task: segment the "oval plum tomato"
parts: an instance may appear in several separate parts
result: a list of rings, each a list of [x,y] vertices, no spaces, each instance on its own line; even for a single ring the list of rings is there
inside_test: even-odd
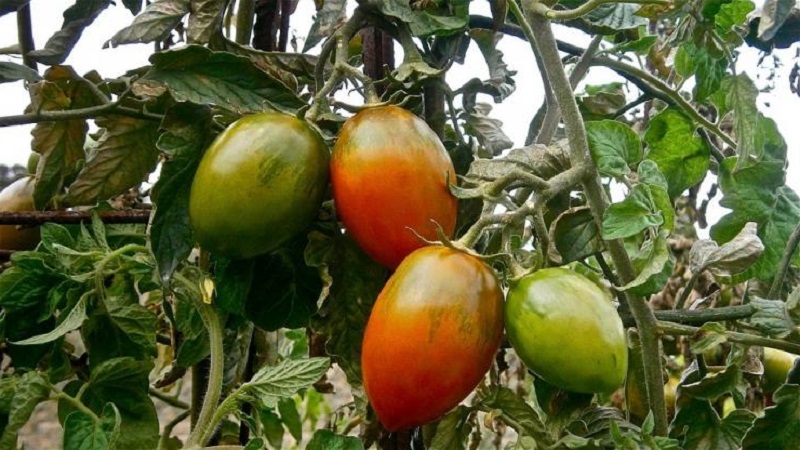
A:
[[[394,269],[409,253],[425,245],[411,230],[428,239],[437,239],[435,222],[451,237],[456,223],[457,200],[449,191],[447,180],[455,181],[454,167],[442,143],[425,122],[410,112],[395,106],[365,108],[346,122],[335,145],[331,162],[331,179],[337,212],[343,223],[360,247],[377,262]]]
[[[430,246],[416,250],[403,261],[388,281],[374,305],[365,330],[361,359],[364,386],[369,400],[382,424],[391,431],[424,424],[441,416],[461,402],[477,385],[490,367],[501,342],[503,331],[502,305],[503,295],[494,271],[475,257],[441,246]]]
[[[32,177],[23,177],[0,191],[0,211],[5,212],[11,212],[34,211],[33,193],[35,185],[34,181]],[[17,229],[16,225],[2,225],[0,228],[0,249],[7,250],[29,250],[34,248],[38,243],[40,239],[40,232],[38,227]]]
[[[510,288],[505,307],[506,329],[510,343],[526,366],[546,381],[564,390],[582,393],[612,392],[623,383],[627,370],[628,352],[623,324],[606,292],[588,278],[565,268],[547,268],[524,277]]]
[[[320,136],[306,124],[297,118],[278,113],[261,113],[243,117],[232,124],[216,138],[202,158],[192,184],[189,205],[189,217],[197,241],[207,250],[235,258],[248,258],[271,251],[308,226],[318,211],[327,185],[329,153]]]

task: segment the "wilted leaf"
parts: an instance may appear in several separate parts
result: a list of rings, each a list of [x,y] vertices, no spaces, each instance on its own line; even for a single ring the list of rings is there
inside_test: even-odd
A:
[[[29,56],[38,62],[48,65],[56,65],[64,62],[81,36],[84,29],[88,26],[111,4],[111,0],[78,0],[63,13],[64,21],[60,30],[50,37],[43,48],[30,52]]]
[[[24,80],[30,82],[40,81],[42,78],[38,72],[26,66],[18,64],[12,62],[0,61],[0,83],[13,82],[13,81]]]
[[[767,0],[763,3],[758,29],[758,38],[763,41],[768,41],[772,39],[790,14],[793,7],[797,4],[796,0]]]
[[[585,87],[585,93],[576,97],[582,113],[587,120],[597,120],[605,118],[613,119],[616,114],[627,102],[623,83],[615,82],[602,85],[589,85]]]
[[[472,110],[463,113],[461,117],[465,122],[465,131],[469,134],[477,138],[482,148],[485,149],[486,157],[498,156],[502,151],[512,147],[514,142],[505,134],[502,128],[502,121],[487,116],[492,109],[490,105],[478,102]]]
[[[755,419],[755,414],[747,410],[735,410],[723,420],[707,400],[693,400],[690,405],[679,410],[671,426],[685,429],[685,435],[683,441],[683,448],[694,450],[737,450],[741,448],[742,440]]]
[[[346,0],[326,0],[322,3],[322,7],[315,16],[314,20],[308,33],[302,51],[303,53],[307,52],[324,39],[330,37],[338,26],[346,19]]]
[[[190,11],[190,0],[155,0],[146,7],[145,11],[135,17],[131,25],[117,32],[106,44],[114,47],[125,44],[136,43],[145,43],[163,40]]]
[[[237,113],[260,112],[267,110],[293,112],[306,104],[298,96],[279,80],[260,70],[247,58],[224,52],[216,52],[197,45],[191,45],[174,50],[169,50],[151,55],[150,62],[154,65],[140,81],[147,82],[156,82],[166,87],[175,100],[181,102],[187,101],[198,104],[213,104]]]
[[[513,391],[508,388],[499,386],[490,386],[477,390],[475,406],[483,411],[494,412],[496,418],[502,421],[517,431],[520,440],[531,438],[537,443],[545,445],[552,442],[551,438],[537,412]]]
[[[703,353],[727,341],[724,325],[718,322],[709,322],[704,324],[698,332],[691,344],[691,351],[697,354]]]
[[[504,33],[475,28],[470,30],[469,35],[477,44],[488,66],[490,78],[484,82],[484,86],[490,86],[493,90],[492,95],[496,104],[501,102],[515,91],[516,86],[513,77],[517,72],[509,70],[507,65],[503,60],[503,54],[498,48],[498,44]]]
[[[538,144],[533,144],[528,146],[512,150],[502,157],[491,159],[476,159],[471,163],[469,171],[466,176],[467,180],[476,178],[488,180],[497,179],[514,170],[520,170],[528,172],[546,180],[570,168],[569,155],[563,146],[559,145],[546,146]]]
[[[758,226],[758,236],[764,246],[764,250],[758,260],[740,277],[745,278],[756,277],[762,280],[771,281],[783,254],[790,235],[800,221],[800,199],[792,189],[785,185],[784,161],[764,161],[736,170],[737,158],[728,158],[720,166],[719,183],[724,195],[719,205],[733,210],[711,228],[711,237],[719,243],[724,243],[733,239],[748,222],[755,222]]]
[[[765,335],[773,338],[782,339],[790,335],[795,330],[796,326],[787,310],[787,304],[780,300],[767,300],[752,295],[750,304],[756,308],[756,312],[750,317],[750,323],[758,330]]]
[[[753,222],[748,222],[739,234],[720,248],[715,242],[708,240],[698,240],[692,247],[690,254],[692,273],[698,273],[706,268],[716,276],[728,277],[746,271],[759,257],[765,248],[757,235],[757,225]]]
[[[458,1],[447,5],[443,8],[434,7],[427,7],[422,9],[412,10],[408,3],[403,1],[383,1],[375,3],[381,14],[401,20],[408,25],[415,36],[440,35],[448,35],[464,29],[468,22],[468,2]],[[452,6],[453,11],[447,11],[447,6]]]
[[[228,4],[228,0],[191,0],[191,13],[189,17],[187,29],[187,39],[190,44],[207,44],[216,30],[220,26],[225,8]]]

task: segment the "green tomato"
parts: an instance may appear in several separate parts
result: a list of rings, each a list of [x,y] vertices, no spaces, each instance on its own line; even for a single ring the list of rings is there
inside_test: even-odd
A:
[[[789,372],[798,356],[781,350],[765,347],[764,350],[764,372],[762,382],[762,387],[765,393],[772,393],[785,383]]]
[[[510,343],[526,366],[546,381],[564,390],[581,393],[612,392],[622,384],[627,373],[628,353],[624,328],[608,294],[588,278],[564,268],[548,268],[536,272],[521,279],[510,288],[505,307],[506,329]]]
[[[201,160],[192,185],[189,204],[189,218],[197,241],[207,250],[234,258],[248,258],[271,251],[310,225],[318,211],[327,185],[329,153],[320,136],[305,123],[294,117],[277,113],[262,113],[243,117],[232,124],[216,138]]]

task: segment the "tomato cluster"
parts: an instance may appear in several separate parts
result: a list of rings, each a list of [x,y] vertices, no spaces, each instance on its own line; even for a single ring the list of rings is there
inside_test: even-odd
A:
[[[578,392],[609,392],[621,385],[627,371],[627,350],[623,326],[606,292],[587,278],[564,268],[544,269],[510,284],[506,301],[496,272],[478,257],[443,245],[426,246],[425,240],[437,239],[437,228],[450,237],[455,227],[457,201],[446,184],[454,178],[454,167],[440,140],[424,121],[398,106],[368,107],[345,122],[330,158],[320,136],[299,119],[279,114],[258,114],[239,119],[216,139],[201,160],[191,191],[189,213],[197,240],[207,249],[236,258],[246,258],[271,251],[308,226],[321,204],[329,173],[337,213],[347,231],[370,257],[395,271],[376,300],[365,329],[361,358],[364,387],[375,413],[389,431],[430,423],[457,405],[480,383],[493,362],[505,332],[523,362],[537,375],[560,388]]]

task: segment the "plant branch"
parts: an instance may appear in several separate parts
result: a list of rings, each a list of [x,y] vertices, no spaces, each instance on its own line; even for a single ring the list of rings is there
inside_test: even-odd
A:
[[[685,304],[695,285],[699,277],[703,271],[698,269],[698,272],[692,274],[692,276],[687,284],[684,288],[676,304],[675,309],[680,310],[684,309]]]
[[[150,386],[149,391],[149,395],[150,395],[173,407],[184,409],[189,409],[190,405],[184,402],[175,396],[168,395],[165,393]]]
[[[728,341],[748,345],[752,345],[772,348],[786,351],[791,353],[800,355],[800,344],[796,344],[791,342],[754,335],[740,332],[730,331],[725,331],[725,335]],[[665,334],[691,336],[703,332],[702,328],[670,322],[660,321],[657,322],[658,330]]]
[[[87,406],[78,399],[78,398],[70,396],[70,395],[62,391],[58,391],[51,399],[58,400],[64,400],[76,409],[89,416],[96,422],[99,422],[100,420],[99,416]]]
[[[38,70],[37,64],[29,54],[35,50],[34,40],[32,30],[32,21],[30,8],[30,4],[26,3],[17,10],[17,18],[18,38],[20,53],[21,53],[24,65],[25,65],[34,70]]]
[[[28,225],[30,226],[41,225],[49,222],[63,224],[77,224],[91,221],[93,215],[99,217],[101,221],[108,224],[127,223],[132,223],[147,224],[152,211],[148,209],[133,209],[127,210],[104,211],[100,212],[94,211],[38,211],[16,212],[0,212],[0,225]]]
[[[131,108],[122,106],[117,102],[113,102],[91,107],[67,110],[47,111],[41,111],[33,113],[19,115],[0,117],[0,127],[66,120],[91,118],[113,114],[148,120],[160,121],[163,119],[163,115],[141,111]]]
[[[616,3],[652,4],[663,5],[667,5],[670,3],[666,0],[589,0],[577,8],[569,10],[555,10],[551,9],[542,3],[536,3],[532,5],[531,11],[541,15],[552,20],[570,20],[579,18],[605,4]]]
[[[537,2],[533,0],[524,0],[523,6],[547,71],[550,83],[561,110],[570,147],[570,159],[573,167],[580,166],[588,168],[587,175],[583,180],[583,186],[590,209],[599,227],[607,204],[599,177],[590,156],[584,123],[576,102],[571,84],[564,70],[550,22],[535,12]],[[643,353],[645,372],[645,381],[650,406],[654,412],[654,435],[665,435],[667,431],[666,407],[664,397],[660,345],[655,316],[644,299],[638,296],[626,294],[627,304],[634,317],[639,332]],[[636,274],[621,240],[611,240],[606,243],[622,282],[627,283],[634,279]]]
[[[750,317],[757,312],[757,308],[749,304],[724,307],[712,308],[701,310],[658,310],[654,311],[655,318],[660,321],[677,323],[687,325],[701,325],[710,322],[732,321],[745,319]],[[636,326],[632,316],[627,316],[623,318],[623,324],[627,327]]]
[[[160,436],[158,446],[158,450],[165,450],[169,448],[169,439],[171,436],[172,432],[177,425],[184,420],[189,417],[191,411],[187,410],[180,413],[164,426],[164,429]]]
[[[780,262],[779,267],[768,294],[768,299],[777,299],[779,298],[784,279],[788,271],[792,258],[800,240],[800,224],[798,224],[793,231],[788,240],[787,245]]]

